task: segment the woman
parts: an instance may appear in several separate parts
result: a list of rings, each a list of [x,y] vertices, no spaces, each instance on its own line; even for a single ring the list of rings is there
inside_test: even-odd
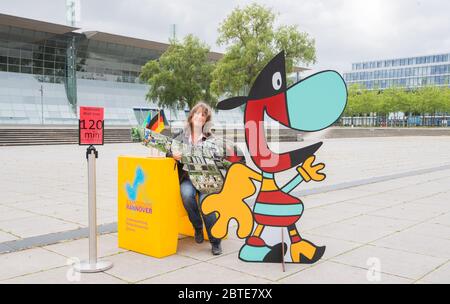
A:
[[[211,229],[217,217],[214,213],[207,216],[204,215],[198,207],[207,195],[199,192],[193,185],[187,172],[181,169],[182,165],[179,164],[180,187],[183,204],[188,214],[189,219],[194,227],[195,233],[195,242],[200,243],[204,242],[203,231],[203,223],[204,221],[209,239],[212,246],[212,255],[222,255],[221,240],[213,237],[211,234]],[[185,129],[178,135],[174,139],[184,143],[182,144],[198,145],[212,136],[209,127],[211,124],[211,117],[212,113],[211,109],[207,104],[200,102],[191,109],[187,121]],[[172,151],[171,155],[175,160],[180,161],[182,157],[182,153],[177,151]],[[198,194],[200,204],[197,204],[196,195]]]

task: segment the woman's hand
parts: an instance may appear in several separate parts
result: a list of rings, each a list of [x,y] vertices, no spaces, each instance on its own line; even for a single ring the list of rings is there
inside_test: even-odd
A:
[[[172,153],[174,154],[172,155],[175,160],[180,161],[182,157],[182,153],[180,152],[174,152],[176,153]]]

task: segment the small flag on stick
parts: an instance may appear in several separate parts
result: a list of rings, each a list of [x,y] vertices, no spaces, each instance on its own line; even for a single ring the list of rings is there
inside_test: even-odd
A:
[[[157,133],[161,133],[164,129],[166,125],[168,125],[166,118],[164,114],[164,110],[160,110],[154,117],[150,119],[150,114],[147,119],[147,123],[146,128],[151,130]]]

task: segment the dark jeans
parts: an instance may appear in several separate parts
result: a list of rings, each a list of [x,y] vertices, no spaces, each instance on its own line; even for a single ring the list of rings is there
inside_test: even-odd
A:
[[[206,216],[201,212],[197,203],[196,196],[197,192],[199,196],[200,205],[206,196],[207,195],[198,192],[193,185],[189,179],[184,179],[181,184],[180,187],[183,204],[187,212],[189,218],[195,230],[203,230],[203,221],[205,224],[209,240],[212,244],[216,243],[220,243],[221,240],[216,238],[212,237],[211,233],[211,229],[217,218],[216,217],[215,213],[210,214]]]

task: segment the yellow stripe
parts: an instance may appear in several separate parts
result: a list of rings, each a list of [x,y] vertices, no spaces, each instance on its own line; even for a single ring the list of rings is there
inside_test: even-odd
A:
[[[262,183],[261,191],[272,191],[279,190],[279,189],[275,183],[274,179],[269,179],[263,178]]]
[[[157,133],[163,132],[161,131],[164,130],[164,124],[163,123],[159,123],[159,124],[156,130],[154,131]]]
[[[255,230],[253,235],[257,237],[259,237],[261,234],[264,228],[264,226],[262,225],[258,225],[256,229]]]
[[[294,230],[290,230],[289,232],[290,236],[296,236],[297,234],[298,233]]]

